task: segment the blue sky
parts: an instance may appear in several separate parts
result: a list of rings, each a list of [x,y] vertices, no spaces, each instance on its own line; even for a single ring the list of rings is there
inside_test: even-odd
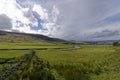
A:
[[[52,37],[60,38],[70,40],[107,40],[116,39],[116,40],[120,39],[120,4],[119,6],[120,0],[58,0],[60,1],[56,0],[1,0],[0,3],[0,25],[1,23],[0,29],[4,30],[17,31],[29,33],[33,33],[46,35]],[[7,22],[2,23],[2,21],[4,18]],[[5,24],[9,22],[10,24],[5,25]],[[11,27],[6,27],[9,26]]]
[[[33,15],[36,20],[37,20],[38,24],[38,25],[35,26],[35,25],[30,24],[30,29],[32,30],[36,30],[36,31],[40,29],[43,29],[41,23],[42,23],[44,22],[40,19],[39,15],[38,15],[33,12]]]

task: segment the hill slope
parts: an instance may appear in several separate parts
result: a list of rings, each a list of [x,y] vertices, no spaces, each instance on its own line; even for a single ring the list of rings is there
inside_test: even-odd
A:
[[[10,32],[4,31],[0,31],[0,42],[36,42],[40,41],[51,42],[62,42],[63,43],[68,41],[66,41],[61,39],[48,37],[43,35],[37,34],[32,34],[24,33]]]

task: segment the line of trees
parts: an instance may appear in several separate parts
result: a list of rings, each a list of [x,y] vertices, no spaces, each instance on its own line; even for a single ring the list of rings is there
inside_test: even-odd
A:
[[[120,46],[120,42],[113,42],[113,46]]]

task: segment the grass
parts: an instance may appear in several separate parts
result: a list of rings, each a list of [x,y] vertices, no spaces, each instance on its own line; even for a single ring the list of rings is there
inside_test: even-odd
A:
[[[1,35],[0,38],[0,73],[5,71],[15,64],[17,64],[22,57],[20,56],[24,56],[24,55],[29,53],[29,50],[35,50],[36,52],[36,56],[35,56],[30,60],[29,60],[21,66],[20,66],[18,70],[12,73],[8,78],[8,80],[22,80],[22,78],[25,80],[29,80],[33,79],[38,80],[48,80],[48,79],[52,80],[52,79],[59,80],[119,80],[120,78],[120,48],[119,46],[105,45],[81,45],[81,48],[77,50],[63,50],[47,49],[50,48],[69,48],[73,47],[73,45],[67,44],[62,44],[54,42],[54,43],[47,42],[37,38],[34,38],[28,35],[29,36],[18,34],[12,34],[8,33],[5,35]],[[49,50],[39,50],[37,49],[42,49],[44,48]],[[11,61],[11,65],[10,63]],[[54,79],[53,77],[54,75]]]
[[[10,68],[13,64],[0,64],[0,74]]]
[[[5,35],[0,36],[0,42],[11,42],[9,43],[18,42],[41,42],[39,41],[43,42],[45,42],[39,39],[34,38],[30,36],[23,35],[19,34],[10,34],[8,33]]]
[[[48,48],[69,48],[73,46],[70,45],[58,44],[54,44],[50,43],[52,44],[48,43],[47,43],[43,45],[43,43],[39,43],[36,42],[32,43],[0,43],[0,49],[9,49],[7,50],[12,49],[35,49]]]
[[[18,70],[13,72],[12,75],[9,76],[5,79],[8,80],[61,80],[61,78],[64,79],[58,75],[60,74],[56,74],[58,73],[54,71],[56,70],[52,70],[50,67],[49,63],[47,62],[45,62],[41,59],[36,56],[33,51],[31,53],[26,56],[26,55],[24,56],[29,57],[25,62],[26,63],[21,64],[23,65],[19,67]],[[19,75],[20,74],[22,75]]]
[[[115,47],[111,45],[81,45],[81,48],[77,50],[39,50],[35,50],[36,52],[36,56],[43,59],[45,61],[49,61],[51,68],[50,68],[53,75],[55,75],[55,78],[58,78],[62,80],[119,80],[120,78],[120,48],[119,46]],[[54,43],[41,43],[43,42],[38,43],[36,42],[32,43],[28,42],[20,43],[5,43],[1,42],[0,45],[0,49],[9,49],[7,50],[0,50],[0,58],[7,58],[20,57],[30,52],[28,51],[30,50],[20,50],[22,49],[26,49],[51,48],[70,48],[73,46],[71,45],[60,44]],[[32,62],[27,62],[31,64],[28,64],[29,66],[33,66],[33,62],[36,61],[36,59],[35,57],[32,61]],[[19,50],[9,50],[11,49],[21,49]],[[29,70],[32,68],[35,69],[32,67],[29,67],[28,71]],[[2,67],[2,65],[0,66],[1,67]],[[37,65],[36,67],[38,67]],[[3,68],[0,68],[1,69]]]
[[[70,45],[66,45],[55,42],[49,42],[42,40],[43,39],[33,37],[29,35],[17,34],[13,33],[15,34],[6,33],[6,35],[0,35],[0,50],[3,49],[7,49],[5,50],[10,49],[34,49],[49,48],[67,48],[72,46]]]
[[[69,51],[65,50],[67,51],[61,50],[56,50],[40,51],[38,50],[36,51],[38,56],[41,57],[46,60],[50,61],[50,63],[54,65],[62,63],[64,64],[75,65],[73,64],[77,65],[75,64],[79,65],[79,63],[84,62],[94,61],[95,59],[95,61],[99,60],[99,62],[102,58],[106,58],[106,56],[108,56],[114,53],[115,50],[114,50],[112,46],[103,46],[105,47],[101,46],[94,46],[90,45],[92,46],[88,45],[90,46],[83,46],[78,50],[73,50]]]
[[[10,64],[12,63],[8,63],[5,61],[8,59],[15,58],[19,58],[24,55],[28,53],[29,53],[29,51],[21,50],[0,50],[0,69],[0,74],[8,69],[9,69],[14,65],[17,63],[14,63]],[[10,62],[12,62],[10,61],[14,62],[15,59],[11,60],[7,60]],[[2,62],[6,62],[3,64],[1,62]]]
[[[19,57],[24,55],[28,53],[30,51],[20,50],[0,50],[0,58],[8,58]]]
[[[118,47],[114,47],[110,45],[84,45],[86,46],[81,46],[81,49],[77,50],[67,51],[63,51],[55,50],[57,51],[52,50],[48,51],[37,51],[37,56],[41,57],[45,60],[49,61],[52,66],[57,70],[59,74],[63,75],[67,80],[119,80],[120,78],[119,76],[120,72],[120,48]],[[69,76],[70,75],[72,76]]]

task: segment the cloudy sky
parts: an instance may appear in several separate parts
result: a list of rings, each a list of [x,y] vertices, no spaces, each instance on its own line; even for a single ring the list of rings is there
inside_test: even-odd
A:
[[[31,33],[42,34],[52,37],[60,38],[64,39],[73,40],[115,40],[120,39],[120,0],[0,0],[0,30],[16,31],[21,32]]]

